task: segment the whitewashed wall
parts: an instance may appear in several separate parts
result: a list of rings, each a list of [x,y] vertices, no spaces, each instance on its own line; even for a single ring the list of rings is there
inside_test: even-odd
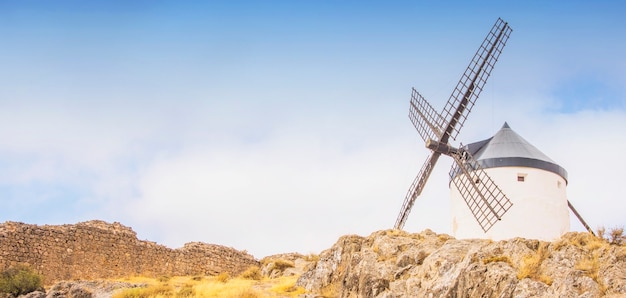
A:
[[[485,234],[480,227],[453,183],[450,184],[451,194],[452,229],[454,235],[457,239],[482,238],[500,240],[519,237],[552,241],[569,231],[569,213],[566,194],[566,182],[562,177],[554,173],[534,168],[520,167],[504,167],[500,168],[490,168],[485,170],[513,203],[508,212],[502,216],[502,220],[496,224]],[[518,182],[518,174],[525,174],[524,182]]]

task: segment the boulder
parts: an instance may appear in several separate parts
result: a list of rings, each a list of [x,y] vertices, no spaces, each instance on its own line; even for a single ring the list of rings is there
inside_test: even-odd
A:
[[[302,274],[295,285],[303,287],[312,295],[346,297],[581,297],[626,296],[626,250],[623,246],[615,245],[586,233],[568,233],[555,242],[548,242],[518,238],[496,242],[484,239],[458,240],[448,235],[435,233],[429,230],[413,234],[397,230],[377,231],[366,237],[354,235],[343,236],[329,249],[320,253],[318,261],[313,263]]]

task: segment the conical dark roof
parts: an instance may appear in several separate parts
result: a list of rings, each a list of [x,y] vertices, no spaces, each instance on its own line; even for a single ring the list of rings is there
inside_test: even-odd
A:
[[[510,126],[505,122],[501,129],[492,137],[488,139],[470,144],[465,147],[484,168],[516,166],[536,168],[545,170],[556,173],[562,177],[567,181],[567,171],[560,166],[534,146],[527,141],[510,128]]]

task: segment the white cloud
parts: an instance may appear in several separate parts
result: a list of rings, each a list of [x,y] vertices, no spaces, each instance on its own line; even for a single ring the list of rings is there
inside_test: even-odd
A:
[[[209,145],[198,146],[167,158],[156,160],[140,172],[139,195],[130,205],[127,216],[148,233],[154,234],[149,225],[167,226],[176,232],[161,236],[162,240],[172,245],[181,245],[190,239],[205,239],[248,249],[252,252],[267,253],[280,253],[284,248],[303,252],[318,251],[330,245],[342,233],[367,232],[391,227],[404,190],[402,173],[411,150],[410,146],[396,146],[398,139],[393,137],[363,140],[368,144],[356,149],[350,147],[352,142],[340,139],[341,135],[331,135],[279,133],[277,137],[263,144],[232,144],[227,148],[213,148]]]
[[[74,202],[65,203],[69,209],[79,208],[79,213],[65,216],[79,220],[98,218],[120,221],[133,227],[141,237],[175,247],[190,241],[217,243],[248,250],[258,257],[288,251],[317,252],[330,246],[341,235],[350,233],[367,234],[373,231],[392,227],[407,189],[428,154],[406,115],[405,103],[375,101],[364,96],[364,103],[356,107],[349,104],[311,105],[305,114],[297,105],[276,113],[254,113],[254,108],[230,117],[241,103],[225,104],[216,113],[210,104],[183,116],[166,109],[145,111],[135,105],[122,114],[85,108],[25,110],[3,115],[19,124],[19,130],[28,134],[15,134],[16,129],[3,128],[3,151],[11,156],[32,158],[29,162],[17,161],[4,173],[5,183],[24,183],[42,181],[82,189],[87,195]],[[624,206],[620,196],[620,171],[626,165],[619,153],[624,152],[626,141],[616,128],[626,127],[624,111],[583,111],[571,114],[545,113],[547,101],[534,93],[496,98],[493,88],[482,95],[459,139],[465,143],[489,137],[506,121],[520,134],[569,171],[568,197],[592,226],[622,226]],[[421,197],[416,202],[405,228],[411,232],[427,228],[446,233],[450,233],[447,171],[451,160],[442,157]],[[58,200],[49,196],[38,200]]]

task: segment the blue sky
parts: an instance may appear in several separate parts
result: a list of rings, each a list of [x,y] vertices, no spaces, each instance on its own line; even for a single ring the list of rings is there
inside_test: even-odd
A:
[[[73,223],[96,218],[130,225],[141,237],[176,248],[189,241],[217,243],[248,250],[257,257],[289,251],[320,252],[345,233],[365,234],[392,227],[408,186],[428,153],[407,117],[410,88],[414,87],[440,110],[479,45],[498,16],[509,22],[514,31],[458,140],[467,143],[489,137],[507,120],[512,128],[569,171],[568,197],[592,226],[623,226],[626,209],[620,177],[626,162],[618,153],[626,151],[626,52],[626,6],[616,1],[523,2],[512,4],[486,0],[479,3],[428,1],[346,2],[307,1],[261,2],[228,1],[192,2],[152,1],[0,1],[0,144],[0,219],[40,224]],[[442,159],[422,196],[418,200],[405,228],[411,232],[429,228],[439,232],[450,233],[447,177],[450,161]],[[571,229],[583,229],[574,220]]]

